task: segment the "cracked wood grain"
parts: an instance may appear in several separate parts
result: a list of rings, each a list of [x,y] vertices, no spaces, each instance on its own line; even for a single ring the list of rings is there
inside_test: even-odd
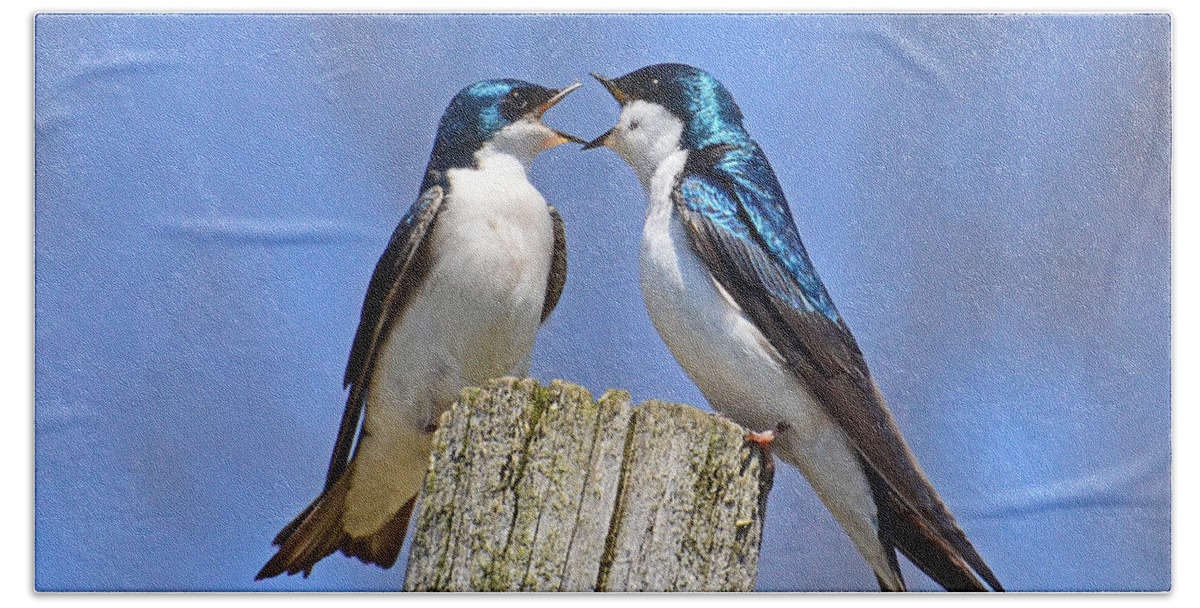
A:
[[[556,380],[544,388],[533,380],[502,379],[466,391],[445,416],[434,438],[429,469],[417,508],[405,590],[423,591],[750,591],[754,587],[765,497],[772,483],[759,448],[743,441],[744,431],[732,422],[688,406],[651,401],[633,408],[628,393],[610,390],[596,402],[583,387]]]

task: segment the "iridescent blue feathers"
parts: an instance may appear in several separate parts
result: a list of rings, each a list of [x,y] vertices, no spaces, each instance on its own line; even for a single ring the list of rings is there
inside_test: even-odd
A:
[[[688,211],[703,216],[707,222],[720,227],[725,234],[712,237],[745,239],[749,245],[761,252],[746,261],[771,295],[800,310],[820,312],[836,324],[841,318],[813,266],[800,238],[783,194],[774,173],[756,144],[751,142],[745,147],[715,146],[692,154],[680,180],[679,201]]]
[[[759,247],[768,258],[747,260],[772,295],[801,310],[820,312],[836,324],[840,317],[807,254],[776,176],[765,156],[743,127],[741,111],[725,87],[704,71],[683,64],[659,64],[639,70],[615,80],[615,84],[632,98],[641,99],[662,105],[686,123],[681,143],[692,152],[679,184],[680,201],[689,211],[701,214],[726,232],[725,238],[742,238]]]
[[[485,142],[507,125],[512,123],[515,117],[505,111],[505,103],[511,100],[511,93],[517,89],[528,89],[548,97],[549,89],[516,79],[493,79],[478,82],[463,89],[451,100],[440,122],[432,153],[421,188],[422,193],[433,185],[446,186],[444,175],[447,169],[472,165],[474,152]]]

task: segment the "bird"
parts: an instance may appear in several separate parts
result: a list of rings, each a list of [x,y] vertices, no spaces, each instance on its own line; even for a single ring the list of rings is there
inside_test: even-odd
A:
[[[888,408],[853,335],[819,277],[802,241],[781,186],[764,152],[745,129],[742,112],[725,86],[702,69],[673,62],[648,66],[614,79],[593,74],[621,106],[617,124],[582,148],[610,148],[632,167],[646,194],[647,204],[639,257],[641,291],[654,327],[678,362],[714,409],[746,428],[776,430],[770,451],[801,472],[871,567],[882,591],[905,591],[896,549],[948,590],[1003,591],[1002,586],[970,541],[921,469]]]
[[[587,143],[579,138],[542,124],[542,115],[582,84],[552,89],[516,79],[490,79],[466,86],[453,97],[440,121],[418,197],[396,227],[370,279],[343,380],[348,395],[322,493],[272,539],[278,549],[256,576],[256,580],[302,572],[307,578],[318,561],[337,551],[387,569],[397,560],[427,463],[436,422],[464,387],[481,385],[486,379],[507,375],[528,376],[536,333],[555,308],[566,280],[566,242],[563,218],[530,183],[527,173],[537,154],[564,143]]]

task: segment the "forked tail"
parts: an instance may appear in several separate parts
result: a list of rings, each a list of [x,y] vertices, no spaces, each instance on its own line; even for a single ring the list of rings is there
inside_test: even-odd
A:
[[[314,502],[278,533],[273,542],[279,549],[257,574],[255,580],[274,577],[284,573],[292,575],[302,572],[306,578],[318,561],[339,550],[366,563],[374,563],[386,569],[394,565],[403,544],[416,497],[411,498],[377,532],[361,537],[353,537],[345,531],[342,517],[351,475],[343,475],[341,479],[318,497]]]

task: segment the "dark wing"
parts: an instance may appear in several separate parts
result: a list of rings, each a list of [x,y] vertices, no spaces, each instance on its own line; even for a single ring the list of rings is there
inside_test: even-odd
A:
[[[551,264],[540,322],[544,323],[554,310],[563,291],[567,275],[567,247],[565,227],[561,216],[555,207],[547,205],[553,224],[554,236],[553,251]]]
[[[395,320],[401,316],[414,289],[420,285],[428,269],[428,247],[424,244],[443,203],[443,187],[436,185],[427,189],[408,211],[391,236],[388,246],[378,262],[370,281],[344,377],[344,387],[351,387],[326,478],[325,490],[329,490],[346,469],[354,446],[365,399],[378,350]]]
[[[696,252],[711,273],[776,348],[790,369],[810,388],[832,418],[840,424],[865,463],[869,475],[877,476],[886,495],[877,497],[881,512],[897,527],[908,526],[905,530],[891,532],[888,538],[944,587],[958,587],[966,580],[982,589],[972,570],[999,591],[998,581],[967,539],[918,466],[875,385],[859,347],[830,300],[803,247],[775,175],[755,143],[745,147],[716,146],[692,153],[676,188],[675,204]]]

